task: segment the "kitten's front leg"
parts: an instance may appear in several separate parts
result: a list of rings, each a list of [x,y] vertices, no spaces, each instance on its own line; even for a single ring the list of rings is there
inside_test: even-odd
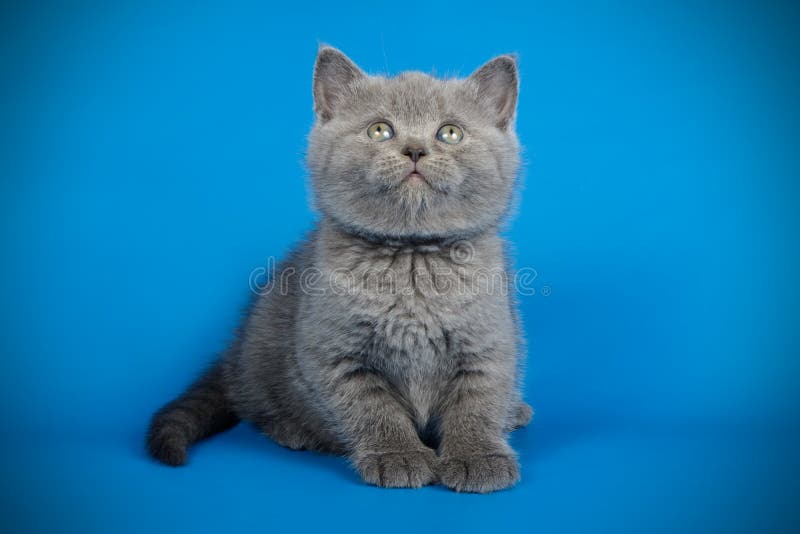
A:
[[[368,483],[384,487],[419,487],[432,483],[435,479],[434,467],[437,461],[435,452],[423,444],[409,415],[397,399],[385,378],[375,371],[356,365],[345,366],[350,368],[343,371],[340,365],[333,383],[333,405],[351,445],[350,458],[363,480]]]
[[[514,452],[507,442],[504,426],[511,390],[513,386],[513,371],[501,363],[484,358],[465,358],[451,380],[442,413],[440,426],[441,436],[439,478],[443,484],[457,491],[485,493],[510,487],[520,479],[519,466]]]

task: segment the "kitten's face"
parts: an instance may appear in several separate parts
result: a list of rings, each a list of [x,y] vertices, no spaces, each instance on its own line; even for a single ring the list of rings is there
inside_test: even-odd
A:
[[[497,223],[508,206],[518,167],[518,143],[513,128],[517,89],[516,65],[511,57],[496,58],[465,80],[441,80],[419,73],[406,73],[394,78],[366,76],[341,53],[331,48],[322,48],[317,59],[314,89],[317,120],[311,133],[308,160],[317,203],[322,212],[349,229],[362,233],[397,238],[433,238],[465,236]]]

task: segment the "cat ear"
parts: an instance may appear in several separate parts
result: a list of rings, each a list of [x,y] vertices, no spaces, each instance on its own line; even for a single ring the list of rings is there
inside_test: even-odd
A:
[[[313,84],[314,108],[319,117],[323,120],[329,120],[333,115],[335,109],[348,89],[348,87],[352,82],[366,76],[346,55],[332,47],[322,46],[318,53],[314,70]]]
[[[493,59],[478,69],[468,78],[477,85],[479,97],[497,114],[497,126],[505,130],[514,118],[518,93],[518,74],[516,57],[511,55],[504,55]]]

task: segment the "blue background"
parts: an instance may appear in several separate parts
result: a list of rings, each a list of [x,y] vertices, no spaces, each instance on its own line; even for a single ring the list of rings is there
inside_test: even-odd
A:
[[[690,531],[800,529],[800,381],[798,212],[800,108],[800,15],[790,2],[599,2],[565,4],[460,2],[339,4],[188,3],[166,2],[3,3],[0,9],[0,131],[1,346],[0,528],[4,531],[143,532],[203,530],[408,532],[433,528],[484,531],[490,526],[535,531],[646,529]],[[537,410],[534,424],[512,436],[523,466],[523,480],[515,489],[486,496],[458,495],[440,487],[392,491],[363,486],[343,459],[282,449],[245,425],[194,448],[189,467],[176,470],[156,464],[144,455],[143,438],[150,413],[182,389],[228,340],[248,296],[249,273],[285,251],[312,225],[302,153],[312,116],[311,72],[318,41],[336,45],[372,74],[415,69],[464,76],[497,53],[519,52],[522,85],[518,123],[526,164],[521,203],[507,234],[516,244],[516,265],[537,269],[536,295],[521,298],[529,349],[526,397]]]

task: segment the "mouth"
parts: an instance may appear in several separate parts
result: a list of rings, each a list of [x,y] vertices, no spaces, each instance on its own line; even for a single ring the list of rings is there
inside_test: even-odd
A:
[[[425,184],[430,186],[430,184],[425,176],[419,172],[415,170],[410,173],[405,177],[403,181],[410,184]]]

